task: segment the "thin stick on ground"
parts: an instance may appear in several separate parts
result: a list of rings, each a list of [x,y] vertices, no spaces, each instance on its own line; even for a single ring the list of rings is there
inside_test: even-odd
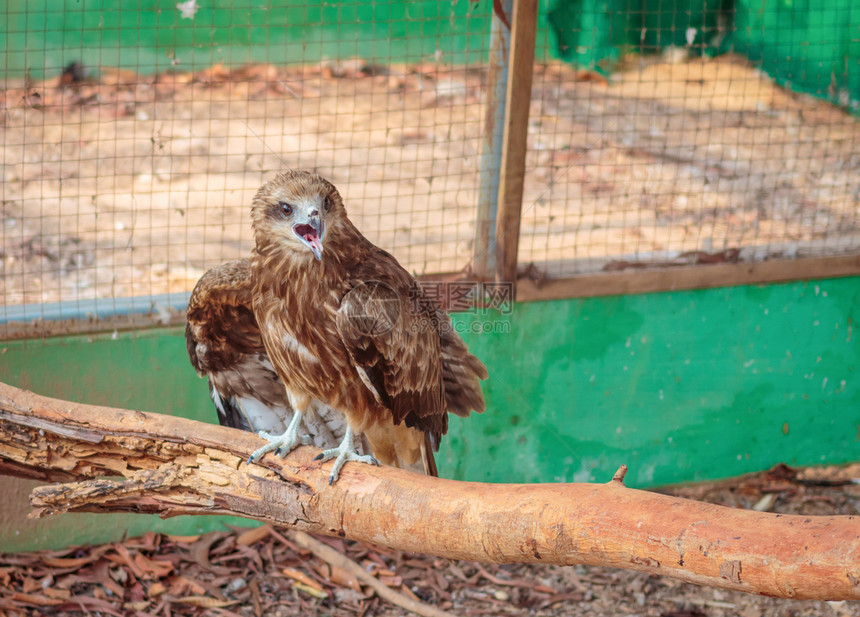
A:
[[[268,455],[258,464],[243,463],[262,442],[254,434],[164,415],[84,405],[51,399],[0,384],[0,473],[71,483],[36,488],[31,499],[36,517],[65,512],[146,512],[166,517],[182,514],[231,514],[304,531],[364,541],[398,549],[456,559],[501,563],[589,564],[640,570],[701,584],[785,598],[837,600],[860,599],[860,534],[857,517],[782,515],[734,509],[626,488],[619,479],[603,484],[494,485],[446,480],[389,468],[358,464],[347,465],[337,483],[328,486],[328,464],[313,463],[314,449],[301,446],[284,459]]]
[[[380,598],[393,604],[424,617],[456,617],[452,614],[416,601],[390,588],[365,570],[357,563],[332,548],[301,531],[296,531],[291,534],[294,542],[299,546],[310,551],[316,556],[329,564],[343,569],[352,574],[363,583],[371,587]]]

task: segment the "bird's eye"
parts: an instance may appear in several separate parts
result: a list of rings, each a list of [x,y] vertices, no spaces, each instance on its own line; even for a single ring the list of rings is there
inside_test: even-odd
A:
[[[289,216],[292,214],[293,210],[293,206],[285,202],[282,201],[278,203],[280,207],[282,212],[285,216]]]
[[[331,207],[331,200],[330,196],[326,195],[324,198],[323,205],[324,209],[326,212],[330,211]]]

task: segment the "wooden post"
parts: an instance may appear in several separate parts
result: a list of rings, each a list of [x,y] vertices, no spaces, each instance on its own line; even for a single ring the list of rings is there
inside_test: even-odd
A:
[[[480,167],[480,185],[477,209],[472,271],[481,279],[493,279],[495,270],[496,258],[496,242],[495,231],[497,224],[500,177],[504,136],[506,101],[508,91],[511,32],[503,17],[512,13],[513,0],[503,0],[498,8],[492,11],[487,94],[482,140],[482,151]]]
[[[538,0],[514,0],[513,8],[510,59],[509,65],[510,77],[507,90],[505,124],[496,231],[496,252],[495,281],[515,284],[517,276],[517,262],[524,179],[525,162],[535,49]]]

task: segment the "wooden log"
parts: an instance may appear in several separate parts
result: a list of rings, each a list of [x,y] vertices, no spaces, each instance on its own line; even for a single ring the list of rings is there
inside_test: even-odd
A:
[[[739,510],[626,488],[623,484],[623,469],[607,484],[487,484],[446,480],[389,468],[349,463],[334,486],[328,486],[328,464],[313,463],[314,449],[302,446],[283,460],[267,454],[260,465],[243,463],[261,441],[250,433],[164,415],[83,405],[47,398],[0,384],[0,472],[27,477],[74,482],[37,488],[31,498],[37,517],[64,512],[147,512],[167,517],[182,514],[233,514],[274,524],[450,558],[503,563],[591,564],[645,571],[696,583],[785,598],[839,600],[860,599],[860,518],[853,516],[794,516]]]

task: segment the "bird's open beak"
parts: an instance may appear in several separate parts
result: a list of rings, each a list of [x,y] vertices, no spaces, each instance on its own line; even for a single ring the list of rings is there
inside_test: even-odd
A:
[[[293,226],[293,230],[300,239],[312,252],[318,261],[322,259],[321,258],[323,247],[322,241],[325,234],[325,222],[318,216],[310,216],[306,222],[298,223]]]

